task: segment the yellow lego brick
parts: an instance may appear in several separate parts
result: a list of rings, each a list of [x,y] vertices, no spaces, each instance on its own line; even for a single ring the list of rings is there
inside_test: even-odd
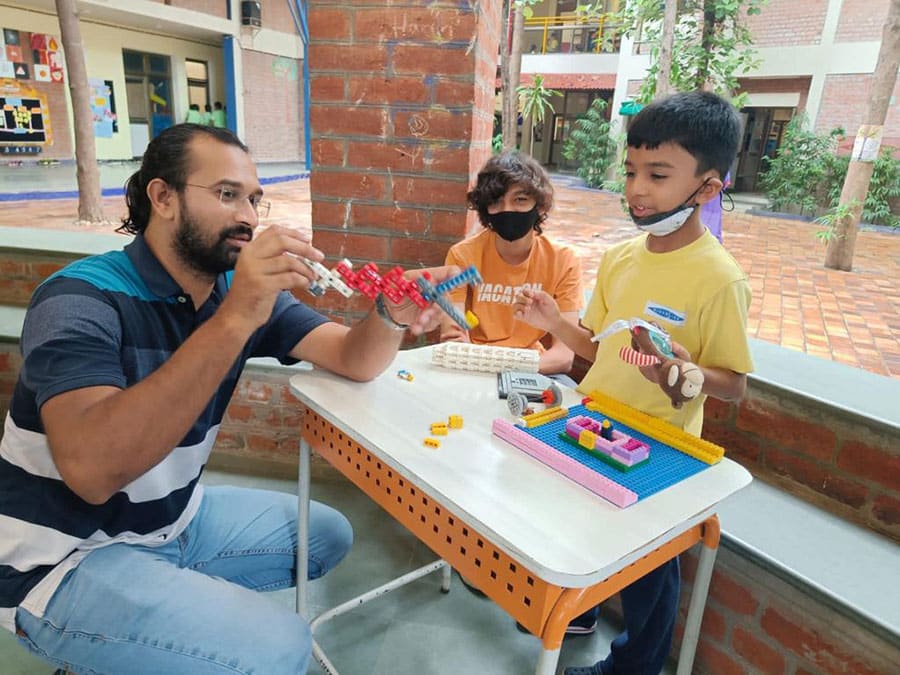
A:
[[[440,441],[434,438],[426,437],[423,442],[425,446],[433,448],[440,448]]]
[[[578,441],[579,445],[588,449],[596,449],[597,434],[588,429],[585,429],[580,433]]]
[[[589,396],[592,400],[584,405],[589,410],[609,415],[619,421],[643,433],[684,453],[708,464],[714,464],[721,460],[725,452],[722,447],[693,435],[665,421],[637,410],[621,402],[598,391],[592,391]]]
[[[468,325],[469,329],[477,327],[480,323],[478,318],[471,310],[467,310],[465,314],[466,321]]]
[[[463,417],[459,415],[450,415],[448,421],[449,427],[453,429],[458,429],[463,428]]]
[[[430,433],[433,435],[448,435],[448,424],[441,422],[437,422],[430,425]]]
[[[521,418],[524,422],[525,426],[529,428],[536,427],[567,415],[568,408],[556,407],[548,408],[542,411],[537,412],[530,415],[526,415]]]

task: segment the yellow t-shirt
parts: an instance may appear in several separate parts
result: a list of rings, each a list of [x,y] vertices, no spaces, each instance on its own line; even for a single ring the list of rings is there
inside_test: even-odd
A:
[[[452,246],[446,257],[446,264],[464,267],[475,265],[485,282],[475,288],[468,286],[455,289],[449,296],[454,303],[463,304],[478,317],[479,324],[468,333],[472,343],[544,350],[539,341],[545,336],[544,331],[514,319],[513,303],[518,292],[525,287],[544,291],[554,297],[562,312],[578,312],[582,305],[581,268],[579,259],[572,249],[554,243],[544,235],[535,236],[529,257],[520,264],[510,265],[500,257],[495,244],[496,234],[492,230],[486,229]]]
[[[659,254],[646,250],[646,234],[618,244],[605,251],[599,267],[595,289],[581,323],[596,335],[616,320],[639,317],[658,324],[669,332],[672,339],[685,347],[696,364],[747,373],[754,369],[745,332],[751,293],[747,278],[735,260],[709,232],[705,231],[699,239],[676,251]],[[702,429],[704,394],[675,410],[661,388],[645,379],[636,367],[621,360],[618,354],[620,347],[630,343],[630,335],[626,330],[606,338],[599,343],[594,363],[577,389],[583,393],[599,390],[629,405],[699,436]]]

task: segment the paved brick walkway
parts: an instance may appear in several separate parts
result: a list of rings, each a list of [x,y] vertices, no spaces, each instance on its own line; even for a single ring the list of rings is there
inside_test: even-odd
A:
[[[792,220],[748,215],[738,212],[724,214],[725,244],[751,278],[753,293],[748,329],[752,337],[891,377],[900,377],[900,233],[861,232],[857,242],[853,273],[842,273],[823,268],[824,246],[814,238],[819,225]],[[636,231],[619,206],[618,196],[569,186],[561,179],[557,187],[557,203],[547,226],[548,234],[575,247],[584,261],[585,287],[592,289],[598,260],[607,245],[634,235]],[[76,208],[73,199],[29,202],[0,202],[0,224],[78,230],[72,221]],[[268,185],[266,191],[273,204],[272,219],[288,218],[303,229],[310,226],[308,180]],[[105,199],[107,215],[120,216],[124,209],[121,197]],[[103,231],[114,229],[110,226],[96,229]]]

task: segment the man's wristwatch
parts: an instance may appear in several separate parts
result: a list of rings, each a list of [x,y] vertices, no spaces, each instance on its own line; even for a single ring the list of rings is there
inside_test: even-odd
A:
[[[379,293],[376,297],[374,303],[375,310],[378,315],[387,326],[394,330],[400,331],[404,331],[409,328],[409,324],[398,323],[391,315],[386,305],[383,293]]]

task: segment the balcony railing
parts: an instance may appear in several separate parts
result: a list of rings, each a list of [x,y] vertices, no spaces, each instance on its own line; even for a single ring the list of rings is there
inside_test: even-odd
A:
[[[576,16],[555,16],[553,17],[533,17],[525,20],[523,40],[523,54],[586,53],[618,53],[620,44],[619,25],[607,20],[607,16],[588,19]]]

